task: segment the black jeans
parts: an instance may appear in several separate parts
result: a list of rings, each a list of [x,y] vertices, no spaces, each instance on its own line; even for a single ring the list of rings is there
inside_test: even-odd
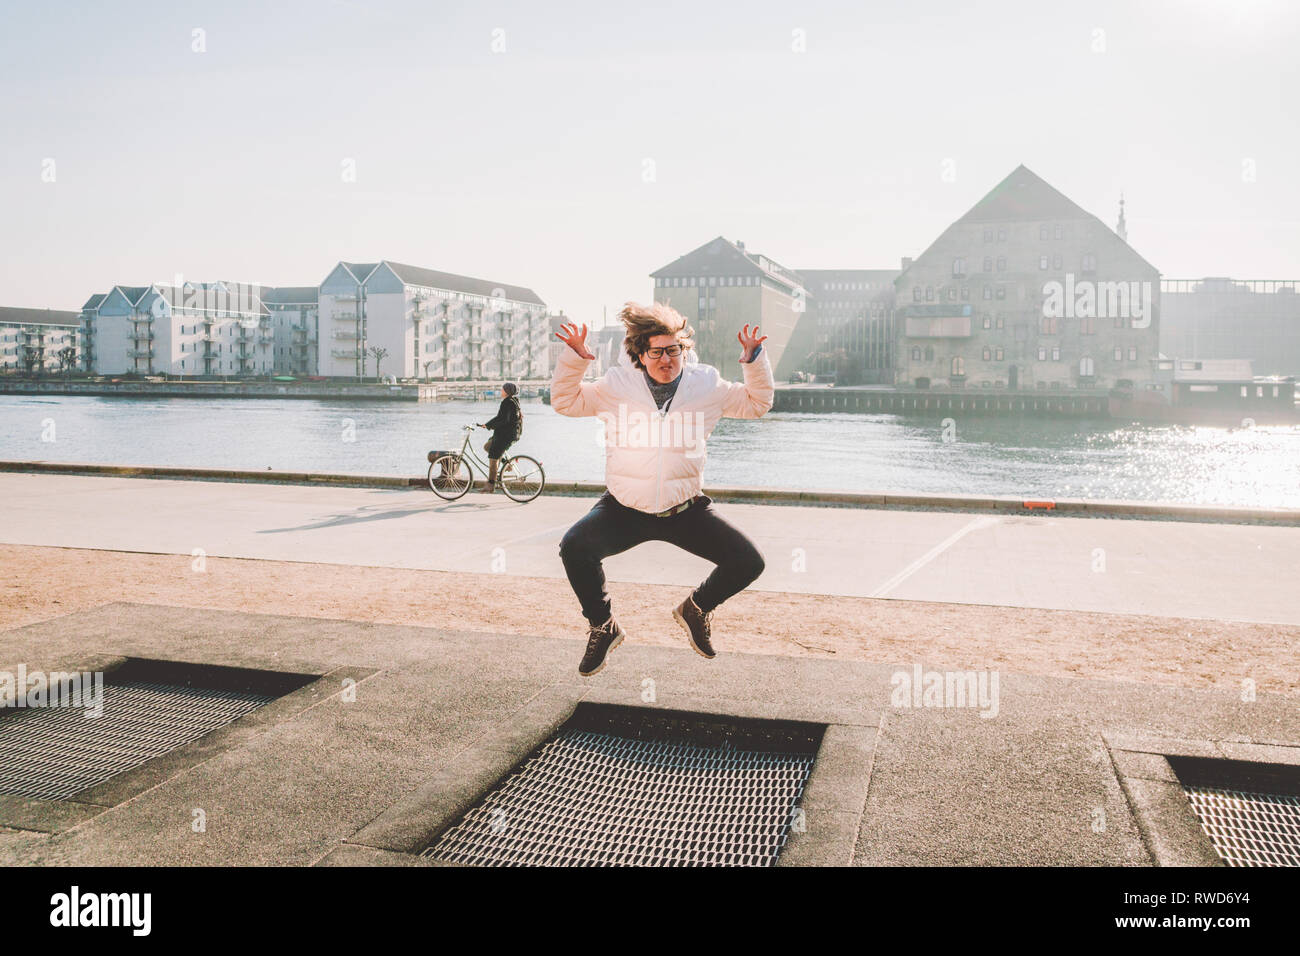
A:
[[[622,505],[607,490],[590,511],[564,534],[559,550],[571,585],[579,600],[585,617],[593,626],[602,624],[613,614],[601,562],[606,557],[620,553],[644,542],[653,540],[666,541],[717,565],[692,596],[701,611],[709,612],[754,581],[764,571],[765,561],[753,542],[714,510],[708,497],[669,517],[657,517]]]

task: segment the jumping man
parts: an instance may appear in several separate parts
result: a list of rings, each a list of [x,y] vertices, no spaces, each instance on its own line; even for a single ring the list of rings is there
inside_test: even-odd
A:
[[[557,335],[569,348],[561,350],[552,384],[551,405],[559,413],[571,417],[598,416],[605,424],[607,492],[563,537],[559,550],[570,582],[589,624],[589,641],[578,671],[585,677],[597,673],[625,635],[613,616],[601,561],[651,539],[669,542],[716,565],[712,572],[673,613],[697,653],[712,660],[711,619],[715,608],[753,582],[764,570],[764,559],[752,541],[715,511],[708,496],[701,493],[706,440],[721,417],[758,419],[773,406],[774,378],[757,326],[738,332],[744,384],[725,381],[715,367],[699,364],[692,351],[694,334],[685,317],[663,303],[644,306],[629,302],[619,314],[625,328],[622,361],[594,383],[581,382],[588,362],[595,358],[586,348],[587,326],[564,325]]]

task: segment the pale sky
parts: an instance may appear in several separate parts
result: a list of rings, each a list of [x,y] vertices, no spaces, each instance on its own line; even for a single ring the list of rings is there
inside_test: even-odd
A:
[[[1130,243],[1168,277],[1300,278],[1300,127],[1297,110],[1300,4],[1276,0],[1129,0],[1091,3],[899,2],[421,3],[392,0],[312,2],[18,3],[4,0],[0,45],[0,305],[77,309],[90,294],[120,283],[220,278],[276,285],[317,285],[338,260],[391,260],[531,287],[553,308],[597,326],[626,300],[652,298],[650,272],[720,234],[793,268],[889,268],[922,249],[1020,162],[1113,226],[1121,190],[1127,199]],[[355,182],[343,181],[345,160],[355,163]]]

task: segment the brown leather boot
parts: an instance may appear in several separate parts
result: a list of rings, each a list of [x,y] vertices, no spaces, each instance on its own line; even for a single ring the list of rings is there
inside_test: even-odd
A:
[[[678,607],[673,612],[674,617],[687,633],[690,644],[695,651],[707,659],[712,659],[717,655],[711,644],[711,626],[712,612],[702,612],[690,596]]]

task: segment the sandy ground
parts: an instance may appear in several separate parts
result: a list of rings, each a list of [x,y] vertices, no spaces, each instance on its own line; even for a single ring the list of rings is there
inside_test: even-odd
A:
[[[1111,614],[744,591],[714,612],[714,645],[722,651],[819,657],[958,669],[993,669],[1044,676],[1143,682],[1240,692],[1243,679],[1253,679],[1258,693],[1300,694],[1300,672],[1294,665],[1300,627]],[[567,638],[572,640],[575,669],[586,637],[585,623],[566,581],[542,578],[216,558],[207,558],[204,572],[193,570],[191,557],[0,544],[0,631],[119,601]],[[684,633],[670,615],[690,589],[613,583],[609,586],[616,614],[631,642],[686,647]]]

